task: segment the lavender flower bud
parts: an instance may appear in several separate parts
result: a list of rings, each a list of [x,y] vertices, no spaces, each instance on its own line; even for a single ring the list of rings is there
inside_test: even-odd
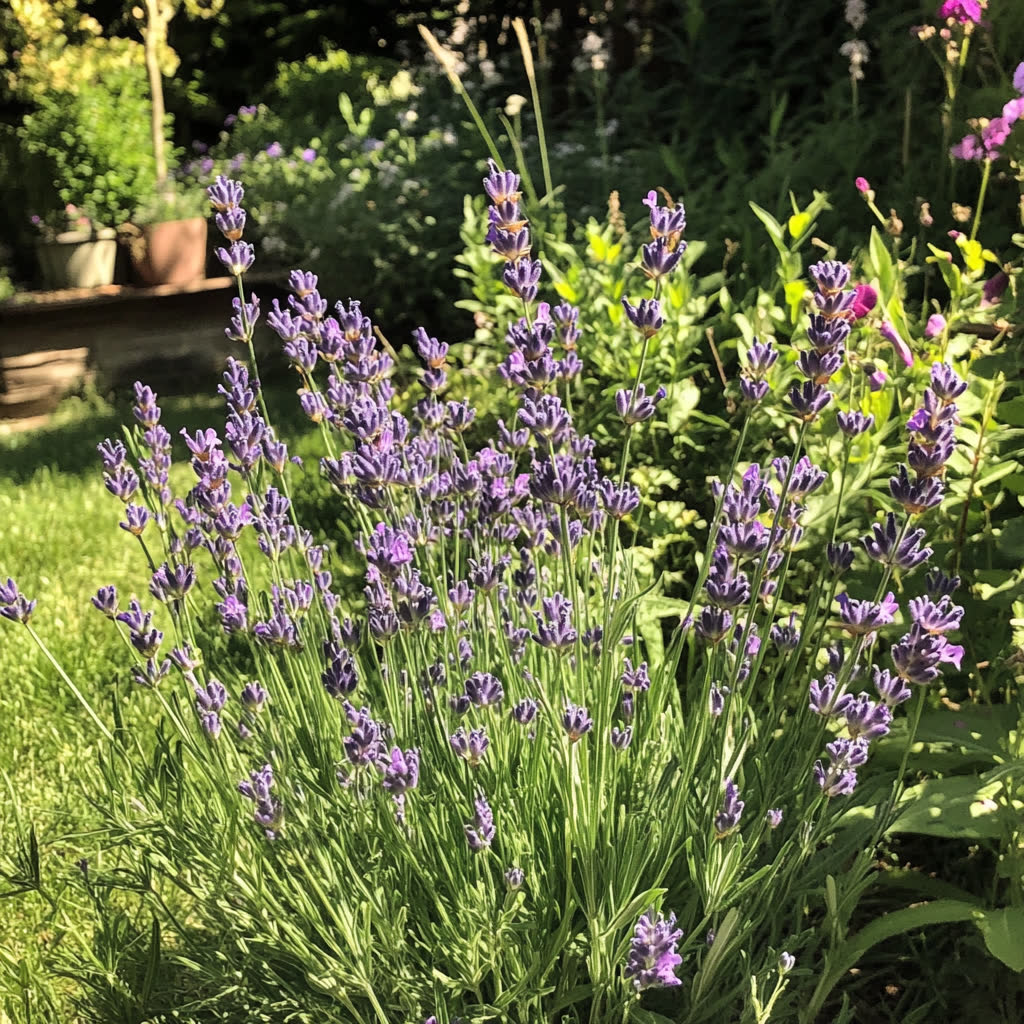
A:
[[[638,992],[647,988],[670,987],[681,985],[681,980],[674,974],[675,970],[682,962],[682,958],[676,952],[676,945],[683,936],[682,929],[676,929],[676,917],[674,913],[666,920],[660,911],[655,915],[653,908],[640,917],[635,928],[628,959],[624,972],[625,977],[632,980]]]

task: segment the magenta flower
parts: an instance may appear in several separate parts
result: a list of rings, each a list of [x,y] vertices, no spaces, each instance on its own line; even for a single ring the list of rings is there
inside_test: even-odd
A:
[[[1013,77],[1013,87],[1019,94],[1024,95],[1024,61],[1022,61],[1015,70]]]
[[[981,130],[981,142],[987,159],[996,160],[1001,154],[1001,148],[1007,140],[1012,130],[1012,123],[1002,116],[991,119]]]
[[[925,338],[930,339],[934,338],[940,334],[946,329],[947,323],[946,318],[940,314],[936,313],[931,315],[928,320],[924,332]]]
[[[880,391],[885,385],[887,378],[886,373],[881,368],[874,367],[868,375],[868,379],[869,387],[872,392]]]
[[[880,332],[884,338],[892,344],[897,354],[907,367],[913,365],[913,355],[907,343],[902,338],[897,331],[894,325],[887,321],[883,321],[880,327]]]
[[[867,179],[859,175],[855,180],[855,186],[862,196],[871,191],[871,186]]]
[[[307,148],[302,151],[301,158],[305,163],[312,163],[316,159],[317,151],[312,148]]]
[[[976,24],[980,23],[982,16],[982,9],[979,0],[944,0],[937,12],[937,17],[944,19],[954,18],[960,24],[972,23]]]
[[[875,306],[877,302],[877,292],[868,284],[858,284],[854,286],[855,297],[850,311],[854,320],[863,319]]]
[[[975,135],[969,134],[951,148],[950,153],[953,158],[965,161],[979,161],[984,158],[985,152],[980,139]]]
[[[1011,99],[1003,106],[1001,116],[1011,127],[1024,115],[1024,94]]]

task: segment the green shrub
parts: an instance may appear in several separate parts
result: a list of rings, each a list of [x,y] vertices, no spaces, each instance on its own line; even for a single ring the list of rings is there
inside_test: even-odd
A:
[[[33,173],[34,205],[43,210],[72,202],[96,223],[114,227],[128,219],[139,202],[153,193],[155,186],[155,170],[150,129],[148,88],[143,68],[123,67],[107,69],[101,79],[81,83],[75,92],[56,90],[40,95],[37,108],[25,116],[17,132],[27,156],[28,169]]]

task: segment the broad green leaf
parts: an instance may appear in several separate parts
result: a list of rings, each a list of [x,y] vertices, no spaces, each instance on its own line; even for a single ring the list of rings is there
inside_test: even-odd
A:
[[[876,228],[872,227],[869,244],[869,250],[872,266],[879,281],[882,301],[887,302],[894,292],[895,275],[892,258],[881,235]]]
[[[1009,731],[1015,727],[1017,719],[1016,709],[1008,705],[985,706],[965,704],[956,710],[946,708],[924,711],[917,736],[918,740],[928,743],[948,743],[967,749],[978,751],[994,757],[1004,753],[1004,741]]]
[[[816,1019],[830,992],[867,951],[879,943],[898,935],[931,925],[971,920],[982,910],[976,905],[965,901],[940,899],[927,903],[886,914],[872,922],[845,942],[828,957],[828,966],[809,1001],[804,1007],[800,1017],[802,1024],[808,1024]]]
[[[934,255],[926,258],[926,262],[934,263],[938,268],[950,293],[954,297],[958,297],[962,291],[962,274],[952,261],[952,254],[946,250],[942,250],[929,243],[928,247]]]
[[[1003,833],[1004,825],[1000,818],[1000,806],[994,798],[1001,793],[1002,787],[998,782],[985,784],[972,776],[954,776],[948,778],[927,780],[905,791],[900,815],[890,828],[888,833],[908,833],[946,838],[997,838]]]
[[[785,243],[783,228],[773,216],[755,203],[751,201],[749,205],[754,213],[766,228],[773,243],[780,254],[784,257],[789,256],[789,250]]]
[[[976,922],[983,935],[987,949],[991,954],[1017,973],[1024,972],[1024,907],[1007,907],[1001,909],[984,911],[977,915]]]

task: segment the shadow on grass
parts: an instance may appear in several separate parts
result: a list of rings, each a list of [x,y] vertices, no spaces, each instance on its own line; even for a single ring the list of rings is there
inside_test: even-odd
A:
[[[0,481],[6,480],[16,485],[27,482],[45,468],[57,474],[82,475],[100,473],[100,462],[95,446],[104,439],[122,437],[122,424],[132,422],[132,391],[124,388],[101,395],[94,392],[67,398],[45,426],[21,432],[0,433]],[[223,400],[217,392],[220,377],[212,376],[184,381],[179,376],[165,380],[149,377],[148,381],[158,392],[163,424],[175,440],[175,457],[181,459],[187,454],[178,435],[182,428],[192,431],[212,426],[222,434],[225,411]],[[295,383],[282,373],[267,382],[265,396],[277,434],[291,443],[314,431],[302,413],[295,395]]]

